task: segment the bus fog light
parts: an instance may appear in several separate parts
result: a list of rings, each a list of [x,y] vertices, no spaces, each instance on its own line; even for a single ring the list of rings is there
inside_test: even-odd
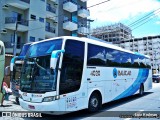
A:
[[[48,102],[56,100],[55,99],[55,97],[53,96],[49,96],[51,97],[45,97],[43,100],[43,102]]]

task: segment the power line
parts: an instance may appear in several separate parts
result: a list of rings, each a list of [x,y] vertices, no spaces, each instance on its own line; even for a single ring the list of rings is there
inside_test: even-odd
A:
[[[102,2],[101,2],[91,6],[87,7],[88,8],[94,7],[99,5],[102,4],[103,4],[110,1],[111,0],[107,0]]]
[[[150,21],[157,16],[155,15],[151,17],[151,18],[137,26],[138,27],[133,28],[132,31],[145,24]],[[158,12],[159,14],[160,12],[160,11]]]
[[[147,19],[154,15],[154,13],[160,10],[160,8],[157,9],[151,12],[139,19],[135,21],[128,25],[128,27],[132,27],[135,26],[135,25],[140,23],[141,22],[142,22]]]

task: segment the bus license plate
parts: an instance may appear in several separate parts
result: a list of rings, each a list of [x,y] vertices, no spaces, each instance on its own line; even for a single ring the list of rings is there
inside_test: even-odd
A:
[[[29,105],[27,106],[31,109],[35,109],[35,107],[31,105]]]

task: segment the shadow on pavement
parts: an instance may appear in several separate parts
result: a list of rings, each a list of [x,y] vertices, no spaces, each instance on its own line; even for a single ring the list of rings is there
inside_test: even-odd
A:
[[[13,105],[1,105],[0,107],[11,107]]]
[[[154,92],[145,92],[143,96],[139,96],[138,94],[130,96],[131,97],[128,97],[121,99],[115,101],[109,102],[103,105],[101,110],[97,112],[91,113],[87,111],[87,109],[74,112],[62,115],[54,115],[42,114],[42,117],[44,117],[40,119],[48,118],[47,119],[47,120],[60,119],[60,120],[69,119],[80,119],[88,117],[98,117],[97,115],[102,113],[106,114],[104,112],[120,105],[122,105],[132,101],[143,97],[149,95],[153,93]]]
[[[39,120],[43,119],[41,120],[48,119],[46,120],[61,119],[80,119],[88,117],[101,117],[96,115],[100,114],[98,115],[100,115],[104,113],[104,112],[120,105],[122,105],[132,101],[143,97],[153,93],[154,92],[145,92],[143,96],[139,96],[138,94],[130,96],[131,97],[128,97],[114,101],[106,103],[107,104],[104,104],[101,110],[102,111],[100,111],[93,113],[88,112],[87,109],[78,111],[76,112],[74,112],[62,115],[54,115],[42,114],[42,117],[44,118],[40,118],[37,120]],[[23,118],[27,120],[28,119],[30,118]],[[38,118],[32,118],[34,120]]]

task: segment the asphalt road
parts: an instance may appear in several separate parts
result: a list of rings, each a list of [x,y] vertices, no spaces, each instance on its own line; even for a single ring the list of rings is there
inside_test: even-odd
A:
[[[131,120],[131,119],[135,120],[140,118],[141,119],[150,120],[154,119],[154,120],[159,118],[153,118],[158,114],[160,114],[160,83],[153,83],[153,87],[150,91],[144,92],[146,93],[142,96],[136,95],[119,100],[107,103],[108,104],[104,104],[101,111],[94,113],[88,113],[88,111],[87,110],[83,110],[71,113],[64,115],[58,116],[42,114],[42,117],[44,118],[20,118],[16,117],[12,118],[6,117],[0,117],[0,120],[24,120],[43,120],[48,119],[46,120],[67,119],[84,119],[95,120],[99,119],[110,120]],[[0,107],[0,111],[25,111],[21,107],[14,102],[14,100],[13,96],[10,96],[10,101],[4,101],[4,105],[6,105],[6,107]],[[121,118],[120,119],[120,115],[124,115],[122,116],[121,117],[128,117],[126,118]],[[141,117],[146,117],[148,116],[151,118],[143,118]],[[136,118],[130,118],[132,117],[138,117]]]

